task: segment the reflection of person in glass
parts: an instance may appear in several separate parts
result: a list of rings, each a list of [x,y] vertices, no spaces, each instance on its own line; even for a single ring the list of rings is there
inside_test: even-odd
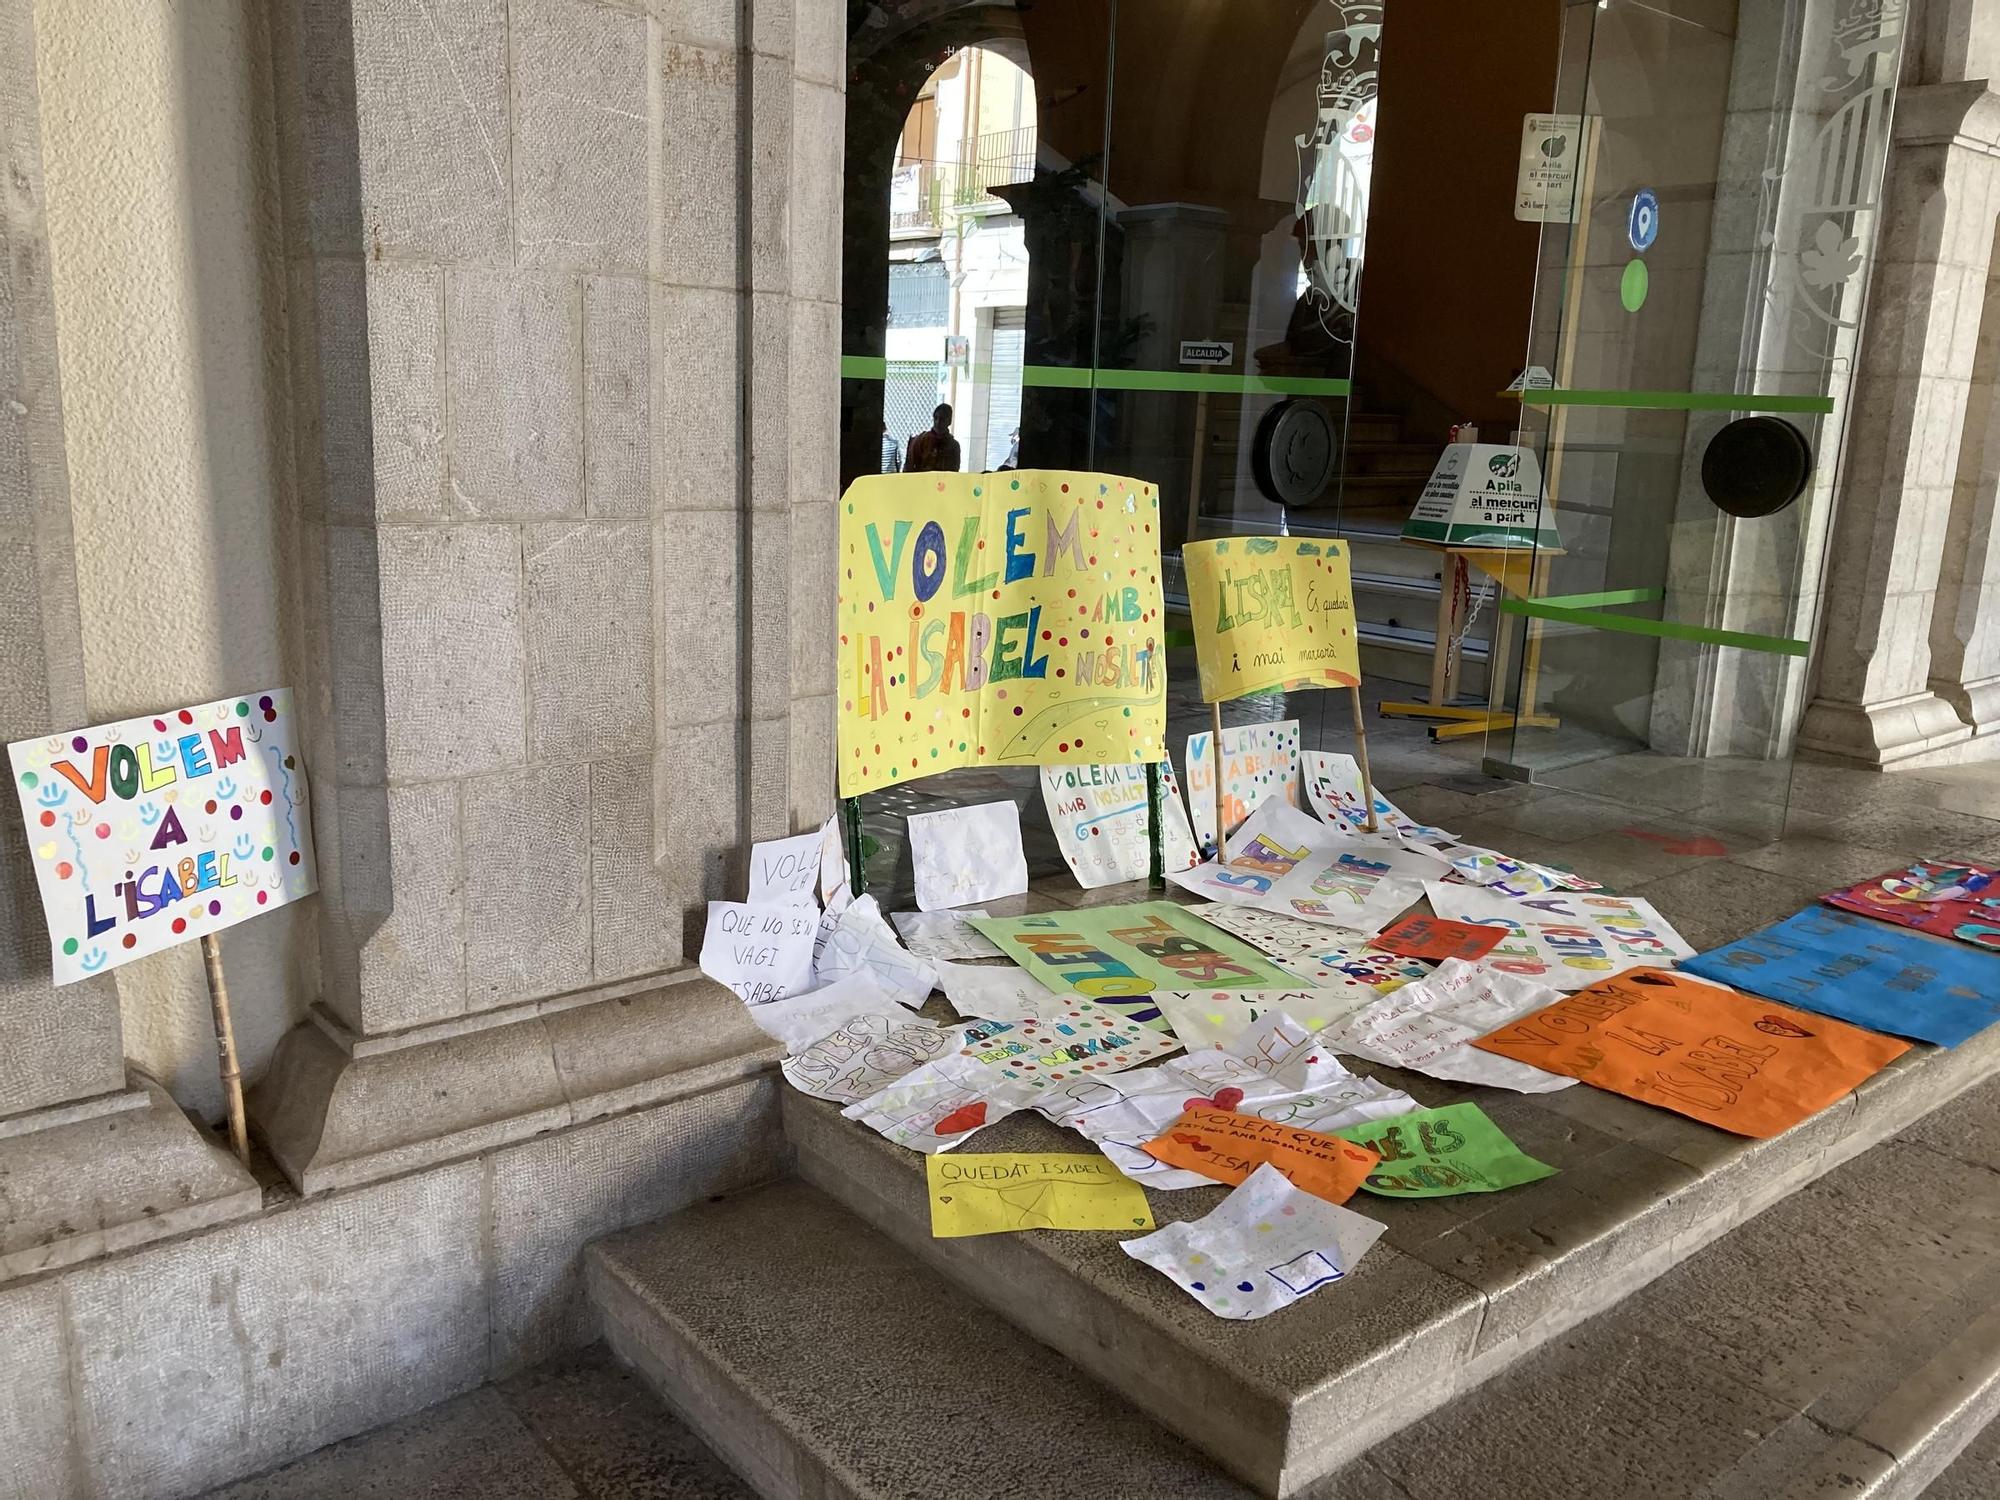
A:
[[[902,453],[900,447],[890,435],[886,421],[882,425],[882,456],[880,473],[893,473],[900,472],[902,465]]]
[[[940,403],[934,410],[932,427],[925,432],[913,435],[908,441],[903,472],[956,472],[960,467],[960,446],[950,429],[954,411],[948,403]]]
[[[1019,464],[1020,429],[1016,427],[1011,430],[1009,450],[999,468],[1001,472],[1016,470]]]

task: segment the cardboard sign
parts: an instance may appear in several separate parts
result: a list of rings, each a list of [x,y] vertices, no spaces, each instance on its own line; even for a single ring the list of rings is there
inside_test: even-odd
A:
[[[1543,506],[1542,476],[1537,456],[1532,448],[1479,443],[1449,444],[1438,462],[1401,533],[1404,540],[1483,550],[1559,548],[1552,507]]]
[[[1504,928],[1505,936],[1483,959],[1489,967],[1536,980],[1562,990],[1577,990],[1605,977],[1634,967],[1663,965],[1692,957],[1695,949],[1645,900],[1595,893],[1548,891],[1517,898],[1502,896],[1489,889],[1444,882],[1425,882],[1434,912],[1452,920]]]
[[[1022,471],[989,475],[936,473],[866,476],[847,488],[839,516],[838,788],[843,798],[952,768],[978,764],[1085,764],[1158,762],[1166,752],[1158,495],[1152,486],[1106,474]]]
[[[1682,962],[1684,971],[1873,1029],[1946,1047],[1957,1045],[2000,1019],[2000,955],[1824,907],[1815,906],[1735,942]]]
[[[1146,805],[1147,767],[1134,765],[1044,766],[1040,776],[1043,800],[1060,850],[1080,885],[1090,888],[1147,878],[1150,872],[1149,822]],[[1164,871],[1184,870],[1198,861],[1194,839],[1170,760],[1160,764],[1160,816]]]
[[[1920,861],[1904,869],[1821,897],[1827,904],[1876,919],[1959,940],[1986,949],[2000,951],[2000,873],[1986,867]]]
[[[1518,160],[1514,218],[1528,222],[1576,223],[1582,205],[1577,201],[1576,182],[1584,147],[1586,118],[1578,114],[1526,114],[1523,118],[1521,147]]]
[[[1734,1133],[1761,1138],[1778,1134],[1836,1101],[1908,1049],[1900,1041],[1665,970],[1639,969],[1601,982],[1479,1039],[1473,1046],[1677,1112]]]
[[[1216,703],[1274,689],[1358,685],[1360,673],[1351,579],[1345,543],[1321,538],[1281,537],[1231,537],[1185,544],[1182,550],[1203,700]]]
[[[1346,1202],[1379,1160],[1375,1152],[1334,1135],[1300,1129],[1226,1109],[1191,1107],[1160,1137],[1145,1144],[1145,1152],[1168,1164],[1231,1184],[1241,1183],[1260,1165],[1271,1165],[1298,1189],[1335,1204]]]
[[[1556,1169],[1522,1152],[1474,1103],[1468,1102],[1338,1128],[1334,1133],[1374,1151],[1381,1159],[1362,1183],[1363,1190],[1380,1196],[1420,1198],[1502,1190],[1555,1175]]]
[[[1156,989],[1184,990],[1193,987],[1295,989],[1298,982],[1250,948],[1191,917],[1178,904],[1161,901],[1001,918],[975,919],[974,925],[1041,983],[1055,991],[1072,991],[1103,1004],[1117,1004],[1121,997],[1147,997]],[[1132,1017],[1162,1028],[1166,1024],[1155,1005],[1142,1000],[1117,1007]]]
[[[933,1238],[952,1238],[1035,1229],[1082,1230],[1151,1230],[1155,1223],[1144,1192],[1099,1154],[995,1153],[930,1157],[926,1165]]]
[[[1259,1319],[1345,1277],[1386,1230],[1383,1224],[1298,1190],[1273,1168],[1261,1167],[1209,1214],[1197,1220],[1175,1222],[1149,1236],[1123,1241],[1124,1253],[1161,1271],[1216,1316],[1237,1320]]]
[[[1299,721],[1285,721],[1223,728],[1223,814],[1226,829],[1232,834],[1259,805],[1272,797],[1298,807]],[[1213,733],[1203,732],[1190,736],[1186,749],[1188,805],[1196,841],[1203,850],[1212,850],[1216,841]]]
[[[291,691],[282,688],[8,745],[9,757],[53,952],[53,981],[61,986],[239,923],[316,891],[314,854]]]
[[[1492,950],[1505,935],[1505,929],[1412,914],[1376,935],[1373,941],[1375,947],[1407,957],[1438,961],[1452,958],[1475,962]]]

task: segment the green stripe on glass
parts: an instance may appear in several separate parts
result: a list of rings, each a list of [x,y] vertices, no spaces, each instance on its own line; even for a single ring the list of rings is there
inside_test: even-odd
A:
[[[1164,645],[1169,648],[1183,648],[1192,647],[1195,642],[1194,634],[1191,629],[1182,630],[1170,629],[1164,632]]]
[[[1766,653],[1804,656],[1810,653],[1808,641],[1716,629],[1668,621],[1659,621],[1596,613],[1589,609],[1554,606],[1545,602],[1503,599],[1500,608],[1505,613],[1581,625],[1596,629],[1713,645]]]
[[[1026,388],[1258,394],[1347,396],[1352,386],[1348,380],[1332,378],[1225,374],[1202,371],[1168,371],[1034,365],[1024,365],[1020,372],[1021,385]],[[841,358],[840,373],[844,379],[887,380],[892,363],[884,358],[848,355]],[[994,377],[990,364],[959,369],[960,377],[987,384]],[[895,361],[897,370],[927,370],[937,368],[925,361]]]
[[[1664,598],[1664,589],[1632,589],[1604,592],[1542,597],[1531,602],[1561,608],[1599,608],[1613,605],[1655,602]]]
[[[1551,388],[1502,393],[1515,396],[1526,406],[1571,406],[1671,410],[1782,412],[1809,414],[1828,414],[1834,409],[1831,397],[1654,391],[1598,390]]]

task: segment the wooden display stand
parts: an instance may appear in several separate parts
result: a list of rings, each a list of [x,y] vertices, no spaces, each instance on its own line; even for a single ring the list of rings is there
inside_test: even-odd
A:
[[[1540,631],[1528,631],[1516,710],[1499,709],[1512,650],[1513,616],[1503,611],[1498,613],[1488,665],[1488,706],[1453,706],[1461,667],[1460,635],[1466,617],[1456,579],[1461,568],[1471,567],[1494,579],[1502,593],[1528,600],[1546,593],[1551,559],[1563,553],[1563,548],[1472,548],[1411,541],[1409,545],[1424,546],[1448,558],[1440,592],[1429,702],[1383,702],[1379,711],[1386,717],[1428,718],[1445,721],[1431,726],[1432,740],[1456,739],[1512,727],[1556,728],[1558,718],[1534,712],[1542,647]]]

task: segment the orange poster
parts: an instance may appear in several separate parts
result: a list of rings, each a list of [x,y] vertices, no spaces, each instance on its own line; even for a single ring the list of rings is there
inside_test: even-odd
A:
[[[1145,1143],[1143,1149],[1158,1160],[1231,1184],[1242,1183],[1258,1166],[1268,1163],[1303,1191],[1336,1204],[1347,1201],[1381,1158],[1372,1149],[1331,1136],[1228,1110],[1190,1108],[1158,1139]]]
[[[1475,1041],[1470,1045],[1674,1111],[1737,1134],[1761,1138],[1777,1135],[1833,1103],[1909,1048],[1903,1041],[1666,970],[1640,968],[1597,983]]]

